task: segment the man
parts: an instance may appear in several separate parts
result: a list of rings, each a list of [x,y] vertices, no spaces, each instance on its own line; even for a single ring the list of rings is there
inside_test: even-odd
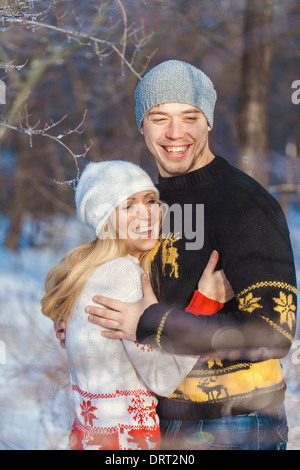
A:
[[[256,182],[220,157],[214,155],[209,148],[209,133],[213,126],[213,116],[216,94],[212,82],[203,72],[184,62],[171,60],[160,64],[145,75],[136,89],[136,113],[138,126],[159,168],[159,187],[162,200],[168,203],[171,210],[176,204],[184,212],[190,209],[195,231],[203,229],[203,245],[198,249],[188,249],[188,237],[183,223],[180,234],[172,232],[159,243],[153,265],[159,277],[159,304],[147,280],[143,280],[144,298],[136,304],[125,304],[99,296],[96,301],[107,308],[88,307],[89,320],[111,329],[101,333],[107,337],[136,339],[140,342],[154,341],[158,347],[179,353],[200,355],[200,359],[194,369],[169,398],[160,398],[158,410],[165,447],[179,449],[286,449],[287,429],[283,405],[285,388],[280,361],[290,348],[295,330],[297,297],[294,262],[286,221],[278,203]],[[219,251],[220,264],[237,297],[216,314],[209,316],[188,314],[183,310],[189,303],[212,250]],[[197,228],[197,208],[204,204],[204,226]]]

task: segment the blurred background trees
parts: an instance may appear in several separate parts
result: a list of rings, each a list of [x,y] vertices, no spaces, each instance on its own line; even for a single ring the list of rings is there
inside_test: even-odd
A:
[[[76,0],[0,0],[0,79],[6,84],[6,104],[0,104],[0,211],[11,221],[6,234],[6,247],[18,250],[23,219],[29,216],[39,225],[48,217],[60,213],[74,213],[73,184],[87,160],[124,159],[138,163],[156,179],[156,167],[136,127],[134,111],[134,90],[141,76],[159,62],[173,58],[183,60],[201,68],[212,78],[218,93],[215,126],[211,136],[211,146],[214,153],[221,155],[250,174],[273,192],[286,208],[287,199],[299,203],[300,160],[299,155],[299,106],[292,102],[292,83],[300,78],[299,66],[300,44],[300,2],[295,0],[93,0],[86,2]]]
[[[138,163],[156,179],[157,169],[136,126],[134,108],[134,91],[140,77],[162,60],[181,59],[201,68],[212,78],[218,93],[214,128],[210,136],[212,150],[255,177],[277,197],[287,212],[299,279],[300,229],[300,123],[299,119],[300,99],[300,0],[88,0],[0,0],[0,130],[0,306],[1,310],[0,341],[6,348],[5,361],[1,361],[0,385],[1,408],[0,449],[65,448],[73,416],[65,352],[58,345],[51,322],[40,314],[40,300],[44,293],[43,283],[47,272],[70,249],[89,240],[91,235],[75,218],[74,187],[77,178],[88,160],[123,159]],[[299,415],[299,348],[298,339],[292,347],[291,355],[297,354],[294,362],[288,355],[284,369],[288,385],[287,404],[291,448],[300,448]],[[3,83],[6,89],[4,105],[1,93]]]
[[[274,7],[273,0],[247,0],[245,5],[243,38],[244,48],[242,57],[238,114],[238,166],[266,187],[268,183],[268,170],[266,164],[268,149],[268,107],[270,91],[271,64],[272,52],[272,39],[271,30],[273,19],[273,11]]]

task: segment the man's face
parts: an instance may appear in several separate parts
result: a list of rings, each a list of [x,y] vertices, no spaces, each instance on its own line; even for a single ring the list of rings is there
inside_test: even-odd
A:
[[[154,107],[149,110],[144,117],[141,132],[144,136],[146,144],[156,161],[161,176],[166,177],[175,176],[195,170],[208,164],[214,157],[209,149],[208,140],[208,134],[211,129],[203,113],[197,108],[188,104],[178,103],[166,103]]]

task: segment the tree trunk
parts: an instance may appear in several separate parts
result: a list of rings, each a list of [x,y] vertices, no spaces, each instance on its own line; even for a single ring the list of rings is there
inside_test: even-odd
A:
[[[271,24],[273,16],[273,0],[246,0],[244,27],[244,53],[242,61],[242,68],[240,98],[238,114],[239,152],[238,166],[266,187],[268,183],[268,164],[267,160],[268,146],[268,104],[270,81],[271,55]]]
[[[24,168],[23,161],[18,159],[17,167],[15,173],[13,194],[11,202],[10,213],[10,218],[11,222],[10,227],[5,242],[5,247],[9,250],[13,251],[17,251],[19,247],[19,241],[21,233],[25,201],[26,201],[26,188],[24,184]]]

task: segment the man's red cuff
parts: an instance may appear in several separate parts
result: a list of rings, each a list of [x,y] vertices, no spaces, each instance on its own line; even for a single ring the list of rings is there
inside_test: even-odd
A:
[[[201,293],[197,290],[194,293],[193,297],[189,305],[185,310],[198,316],[199,315],[207,315],[205,316],[211,315],[222,309],[222,308],[224,304],[214,300],[208,298]]]

